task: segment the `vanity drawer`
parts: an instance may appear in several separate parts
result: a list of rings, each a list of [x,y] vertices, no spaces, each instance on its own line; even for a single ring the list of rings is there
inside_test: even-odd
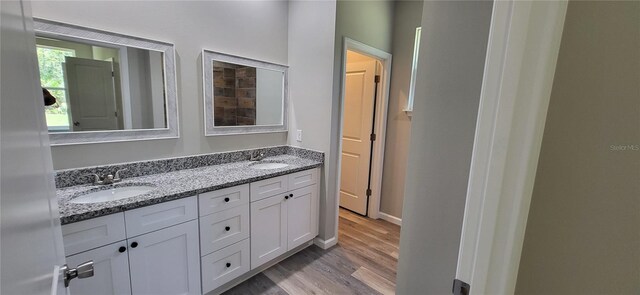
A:
[[[289,179],[288,180],[288,190],[293,190],[304,187],[312,185],[318,183],[318,179],[319,173],[317,168],[312,169],[298,172],[288,175]]]
[[[249,203],[249,184],[241,185],[204,193],[199,195],[199,215],[204,216],[213,213],[222,211],[231,208]]]
[[[250,245],[250,240],[249,238],[203,257],[201,261],[202,271],[202,281],[203,293],[207,293],[240,276],[250,270],[250,257],[249,253]]]
[[[196,196],[190,197],[140,208],[125,212],[127,237],[132,237],[171,226],[198,218],[197,207],[197,200]]]
[[[117,213],[87,220],[68,224],[62,226],[62,231],[65,254],[67,256],[109,244],[126,239],[124,213]]]
[[[251,202],[259,200],[279,194],[282,194],[288,191],[288,175],[285,175],[254,182],[250,184],[250,198]]]
[[[249,204],[229,209],[225,211],[205,216],[200,218],[201,254],[205,255],[213,252],[249,237],[250,232],[249,223]]]

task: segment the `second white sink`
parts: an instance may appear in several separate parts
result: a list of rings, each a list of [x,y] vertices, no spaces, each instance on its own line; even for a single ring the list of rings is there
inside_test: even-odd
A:
[[[105,202],[119,200],[133,197],[147,193],[152,191],[154,188],[153,186],[145,185],[138,185],[134,186],[121,186],[115,187],[108,189],[101,190],[83,194],[70,200],[70,203],[80,204],[95,203]]]
[[[252,164],[250,167],[254,169],[259,169],[263,170],[270,169],[275,169],[284,168],[290,165],[283,163],[266,162],[264,163],[260,163]]]

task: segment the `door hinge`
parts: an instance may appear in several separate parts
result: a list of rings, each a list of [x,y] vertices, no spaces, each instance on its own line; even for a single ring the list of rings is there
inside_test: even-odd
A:
[[[115,73],[113,70],[111,73],[113,78],[114,76],[115,78]]]
[[[374,83],[379,83],[380,81],[380,75],[375,75],[374,81],[376,82]]]
[[[371,134],[370,137],[370,141],[375,141],[376,139],[376,134]]]
[[[366,196],[371,196],[372,192],[372,190],[371,189],[367,189],[366,192]]]
[[[469,284],[458,279],[454,279],[453,283],[452,292],[455,295],[469,295],[470,293],[470,286]]]
[[[115,117],[118,117],[118,112],[117,111],[113,112],[115,113]]]

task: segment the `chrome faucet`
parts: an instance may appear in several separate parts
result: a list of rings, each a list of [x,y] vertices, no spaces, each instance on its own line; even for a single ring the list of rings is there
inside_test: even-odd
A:
[[[265,156],[265,154],[259,150],[254,150],[251,154],[250,161],[258,161],[262,160]]]
[[[95,185],[106,185],[116,183],[122,181],[122,177],[120,175],[121,172],[128,170],[129,169],[121,169],[116,171],[114,175],[110,174],[102,176],[102,177],[95,173],[87,175],[93,177],[93,182],[91,182]]]

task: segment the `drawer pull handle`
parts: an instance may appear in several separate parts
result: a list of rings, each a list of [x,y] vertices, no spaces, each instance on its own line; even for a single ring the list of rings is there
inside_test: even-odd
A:
[[[126,251],[126,247],[122,246],[121,247],[120,246],[118,250],[121,254],[122,253]]]
[[[229,202],[230,200],[227,196],[224,200],[225,202]]]
[[[226,266],[228,269],[231,265],[231,263],[227,262],[226,265]]]
[[[225,229],[226,231],[230,231],[230,226],[226,226]]]
[[[132,242],[131,245],[132,248],[136,248],[138,245],[138,243],[136,242]]]

